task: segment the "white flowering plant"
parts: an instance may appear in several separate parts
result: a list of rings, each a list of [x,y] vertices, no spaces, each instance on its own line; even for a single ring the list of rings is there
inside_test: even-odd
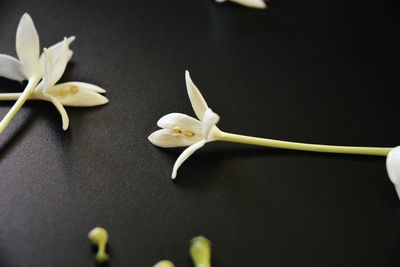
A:
[[[0,101],[16,101],[12,107],[0,123],[0,135],[27,100],[41,100],[48,101],[54,104],[61,116],[62,120],[62,129],[67,130],[69,126],[69,118],[63,106],[71,106],[86,107],[102,105],[108,102],[107,98],[100,94],[106,91],[98,86],[81,82],[71,82],[56,84],[62,76],[73,54],[69,46],[75,39],[74,36],[64,38],[64,40],[46,49],[40,54],[39,36],[32,19],[26,12],[22,17],[17,28],[16,39],[16,48],[18,59],[8,55],[0,54],[0,76],[21,82],[28,79],[28,84],[22,93],[0,93]]]

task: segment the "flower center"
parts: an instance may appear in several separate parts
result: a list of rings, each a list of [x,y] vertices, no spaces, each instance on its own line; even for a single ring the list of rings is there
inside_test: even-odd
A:
[[[195,133],[193,131],[185,129],[180,128],[182,127],[176,126],[172,128],[173,134],[172,132],[172,136],[183,136],[181,135],[188,137],[194,137],[195,135]]]

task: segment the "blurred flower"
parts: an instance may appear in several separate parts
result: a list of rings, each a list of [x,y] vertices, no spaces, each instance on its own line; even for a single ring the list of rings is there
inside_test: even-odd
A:
[[[167,260],[162,260],[163,261],[160,261],[156,264],[152,267],[174,267],[174,265],[171,261]]]
[[[267,6],[263,0],[216,0],[216,2],[220,3],[224,2],[229,1],[245,6],[252,8],[262,9],[266,9],[267,7]]]
[[[389,153],[386,160],[386,164],[388,175],[396,190],[397,194],[400,200],[400,146],[396,146],[398,147],[393,148]]]
[[[208,239],[203,236],[199,236],[194,238],[190,241],[190,255],[194,264],[195,267],[211,267],[211,243]]]

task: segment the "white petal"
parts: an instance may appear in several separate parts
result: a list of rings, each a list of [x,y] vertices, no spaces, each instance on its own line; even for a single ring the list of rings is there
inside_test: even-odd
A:
[[[386,160],[386,166],[389,178],[390,178],[391,182],[395,185],[397,192],[398,193],[399,193],[400,185],[400,146],[396,146],[398,147],[393,148],[389,153]],[[400,194],[399,197],[400,199]]]
[[[209,108],[205,111],[204,117],[202,122],[203,130],[203,134],[205,137],[207,139],[209,135],[211,128],[217,124],[220,118],[220,117]]]
[[[201,123],[200,121],[196,119],[185,114],[179,113],[171,113],[162,117],[158,120],[157,125],[162,128],[167,128],[171,129],[177,126],[181,127],[183,129],[189,129],[193,131],[200,132],[202,128]]]
[[[51,79],[52,81],[53,71],[53,61],[51,55],[46,48],[45,50],[44,48],[45,60],[45,66],[42,80],[38,87],[42,84],[43,84],[43,88],[46,89],[50,88],[52,86]]]
[[[190,71],[186,71],[185,74],[186,85],[189,98],[192,106],[197,117],[201,120],[203,119],[204,113],[208,107],[206,102],[198,89],[191,79],[189,72]]]
[[[263,9],[265,9],[267,6],[263,0],[229,0],[231,1],[242,5],[245,6],[252,8]]]
[[[190,146],[183,151],[176,161],[174,165],[171,177],[174,179],[176,178],[177,172],[179,168],[183,163],[185,161],[196,151],[202,147],[203,147],[206,141],[204,140],[200,140],[200,141]]]
[[[40,51],[39,42],[39,37],[33,22],[30,16],[26,12],[22,17],[18,26],[16,37],[16,49],[18,57],[21,63],[24,67],[25,75],[30,78],[32,75],[40,71],[39,66],[39,49]]]
[[[27,79],[24,74],[24,72],[22,64],[16,59],[10,56],[4,54],[0,54],[0,76],[8,79],[15,80],[21,82],[26,79]]]
[[[83,82],[71,81],[73,82],[70,82],[62,83],[67,86],[76,86],[85,90],[87,90],[99,93],[106,93],[106,90],[98,86],[91,84]]]
[[[194,136],[196,137],[187,137],[183,135],[179,136],[173,136],[173,131],[170,129],[161,129],[152,133],[148,138],[148,139],[153,145],[164,148],[185,147],[189,146],[201,140],[201,138]]]
[[[62,126],[63,130],[67,130],[69,126],[69,119],[66,111],[62,104],[53,97],[49,95],[45,95],[48,101],[52,102],[59,112],[62,118]]]
[[[107,98],[97,92],[97,91],[106,92],[101,88],[91,84],[79,82],[69,82],[56,85],[46,90],[46,94],[52,95],[54,97],[64,106],[87,107],[97,106],[105,104],[109,102]]]
[[[68,46],[76,39],[75,36],[70,36],[72,37],[64,38],[64,40],[57,43],[48,48],[48,51],[51,56],[51,58],[54,60],[61,52],[63,48],[65,40]],[[42,53],[40,57],[40,65],[43,70],[44,68],[45,61],[44,57],[44,53]],[[73,51],[69,49],[68,51],[67,62],[69,62],[73,54]]]
[[[62,45],[62,47],[57,55],[53,58],[52,57],[53,63],[53,67],[54,65],[53,72],[51,78],[51,86],[52,86],[57,83],[59,79],[60,79],[64,72],[69,58],[69,48],[67,40],[68,39],[64,39],[64,41]]]

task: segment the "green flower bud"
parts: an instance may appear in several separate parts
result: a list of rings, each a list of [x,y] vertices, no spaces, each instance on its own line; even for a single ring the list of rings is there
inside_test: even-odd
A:
[[[160,261],[155,265],[152,267],[174,267],[174,265],[171,261],[167,260],[164,260]]]
[[[95,256],[95,259],[97,263],[103,263],[109,260],[109,256],[106,252],[106,245],[108,241],[108,235],[107,230],[101,227],[96,227],[89,232],[88,237],[90,241],[93,245],[98,246],[98,251]]]
[[[211,243],[208,239],[203,236],[199,236],[194,238],[190,241],[190,254],[192,259],[195,266],[196,267],[211,267]]]

